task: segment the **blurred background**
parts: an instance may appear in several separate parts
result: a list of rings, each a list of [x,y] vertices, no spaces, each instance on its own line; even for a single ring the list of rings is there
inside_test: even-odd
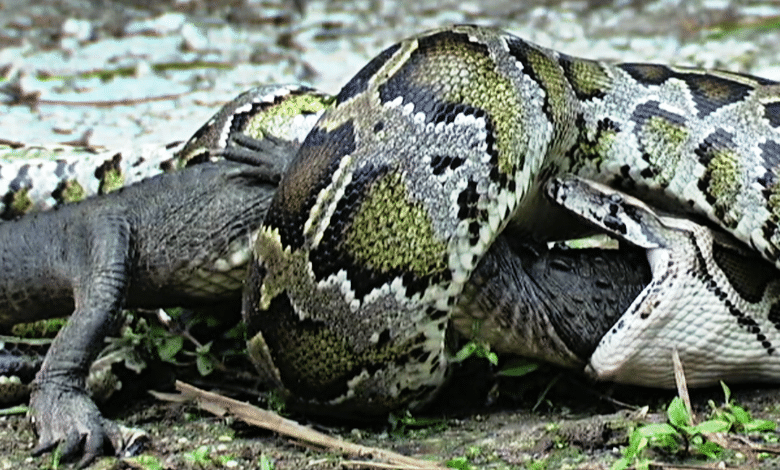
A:
[[[0,4],[0,140],[28,143],[82,142],[107,147],[141,143],[163,143],[187,138],[222,104],[246,88],[265,83],[300,82],[334,93],[377,52],[402,38],[430,28],[462,22],[501,27],[534,42],[571,54],[591,58],[630,61],[654,61],[731,69],[780,80],[780,5],[777,1],[671,0],[491,1],[284,1],[235,0],[222,2],[198,0],[119,1],[59,0],[3,0]]]

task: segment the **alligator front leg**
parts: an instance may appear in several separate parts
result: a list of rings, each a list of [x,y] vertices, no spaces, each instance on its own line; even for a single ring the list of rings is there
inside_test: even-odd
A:
[[[51,450],[59,445],[64,459],[72,459],[84,453],[79,465],[85,465],[102,453],[105,443],[111,443],[117,450],[121,443],[115,426],[103,417],[86,392],[85,385],[88,368],[103,345],[105,336],[115,330],[127,286],[127,265],[130,254],[130,228],[121,208],[113,209],[105,206],[88,215],[53,217],[44,214],[31,216],[20,223],[2,224],[0,239],[15,240],[15,244],[5,250],[3,262],[4,272],[2,290],[5,298],[0,307],[23,312],[28,308],[37,317],[60,315],[70,305],[75,306],[72,317],[54,341],[33,384],[30,403],[30,414],[39,437],[34,453],[39,454]]]
[[[116,329],[118,314],[123,306],[153,308],[235,304],[239,297],[250,252],[249,243],[261,224],[279,178],[275,165],[258,160],[258,167],[225,162],[206,162],[49,212],[31,214],[16,221],[0,224],[0,328],[10,322],[73,314],[66,327],[58,334],[35,380],[31,401],[31,414],[40,438],[35,453],[41,453],[60,445],[66,459],[83,455],[82,466],[103,452],[104,445],[110,443],[117,450],[123,447],[115,427],[101,416],[85,390],[85,376],[105,337]],[[289,158],[284,151],[268,157]]]

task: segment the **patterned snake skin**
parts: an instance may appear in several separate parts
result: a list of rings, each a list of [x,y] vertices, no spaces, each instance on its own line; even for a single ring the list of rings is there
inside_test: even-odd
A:
[[[732,73],[637,63],[612,64],[576,58],[543,48],[497,30],[472,26],[457,26],[420,34],[384,50],[347,84],[304,141],[275,198],[258,239],[245,298],[245,315],[250,331],[250,352],[267,376],[299,406],[323,412],[382,413],[394,407],[424,403],[445,379],[448,361],[445,345],[452,309],[479,260],[501,232],[539,240],[568,238],[589,228],[546,200],[544,188],[552,177],[571,174],[617,188],[667,211],[708,220],[778,267],[780,205],[777,162],[780,157],[780,86],[768,80]],[[731,315],[731,329],[748,329],[777,376],[775,342],[743,321],[744,315]],[[732,288],[725,278],[711,278],[723,292]],[[694,341],[685,330],[679,341]],[[737,357],[743,345],[734,342]]]

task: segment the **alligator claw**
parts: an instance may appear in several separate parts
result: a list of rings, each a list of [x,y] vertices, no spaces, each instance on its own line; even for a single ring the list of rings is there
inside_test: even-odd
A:
[[[36,456],[51,451],[59,446],[63,461],[72,461],[81,457],[76,468],[82,468],[90,464],[96,457],[103,455],[106,445],[110,444],[116,452],[122,448],[122,438],[117,425],[101,415],[97,407],[84,390],[73,387],[63,387],[51,383],[40,384],[32,394],[30,401],[30,415],[39,438],[38,443],[32,453]]]

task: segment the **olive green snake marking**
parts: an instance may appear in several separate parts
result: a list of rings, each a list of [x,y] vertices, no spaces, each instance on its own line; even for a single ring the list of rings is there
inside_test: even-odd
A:
[[[456,26],[423,33],[386,49],[370,62],[344,87],[304,141],[281,184],[258,237],[244,300],[244,313],[250,332],[249,350],[262,371],[297,406],[319,412],[377,415],[398,407],[425,404],[445,380],[448,360],[445,344],[453,308],[479,260],[500,233],[533,240],[567,239],[592,229],[545,199],[544,186],[554,176],[572,174],[619,189],[667,211],[707,219],[777,267],[780,242],[777,163],[780,156],[780,89],[775,82],[741,74],[650,64],[612,64],[567,56],[494,29],[471,26]],[[776,343],[764,348],[764,361],[777,362]]]

